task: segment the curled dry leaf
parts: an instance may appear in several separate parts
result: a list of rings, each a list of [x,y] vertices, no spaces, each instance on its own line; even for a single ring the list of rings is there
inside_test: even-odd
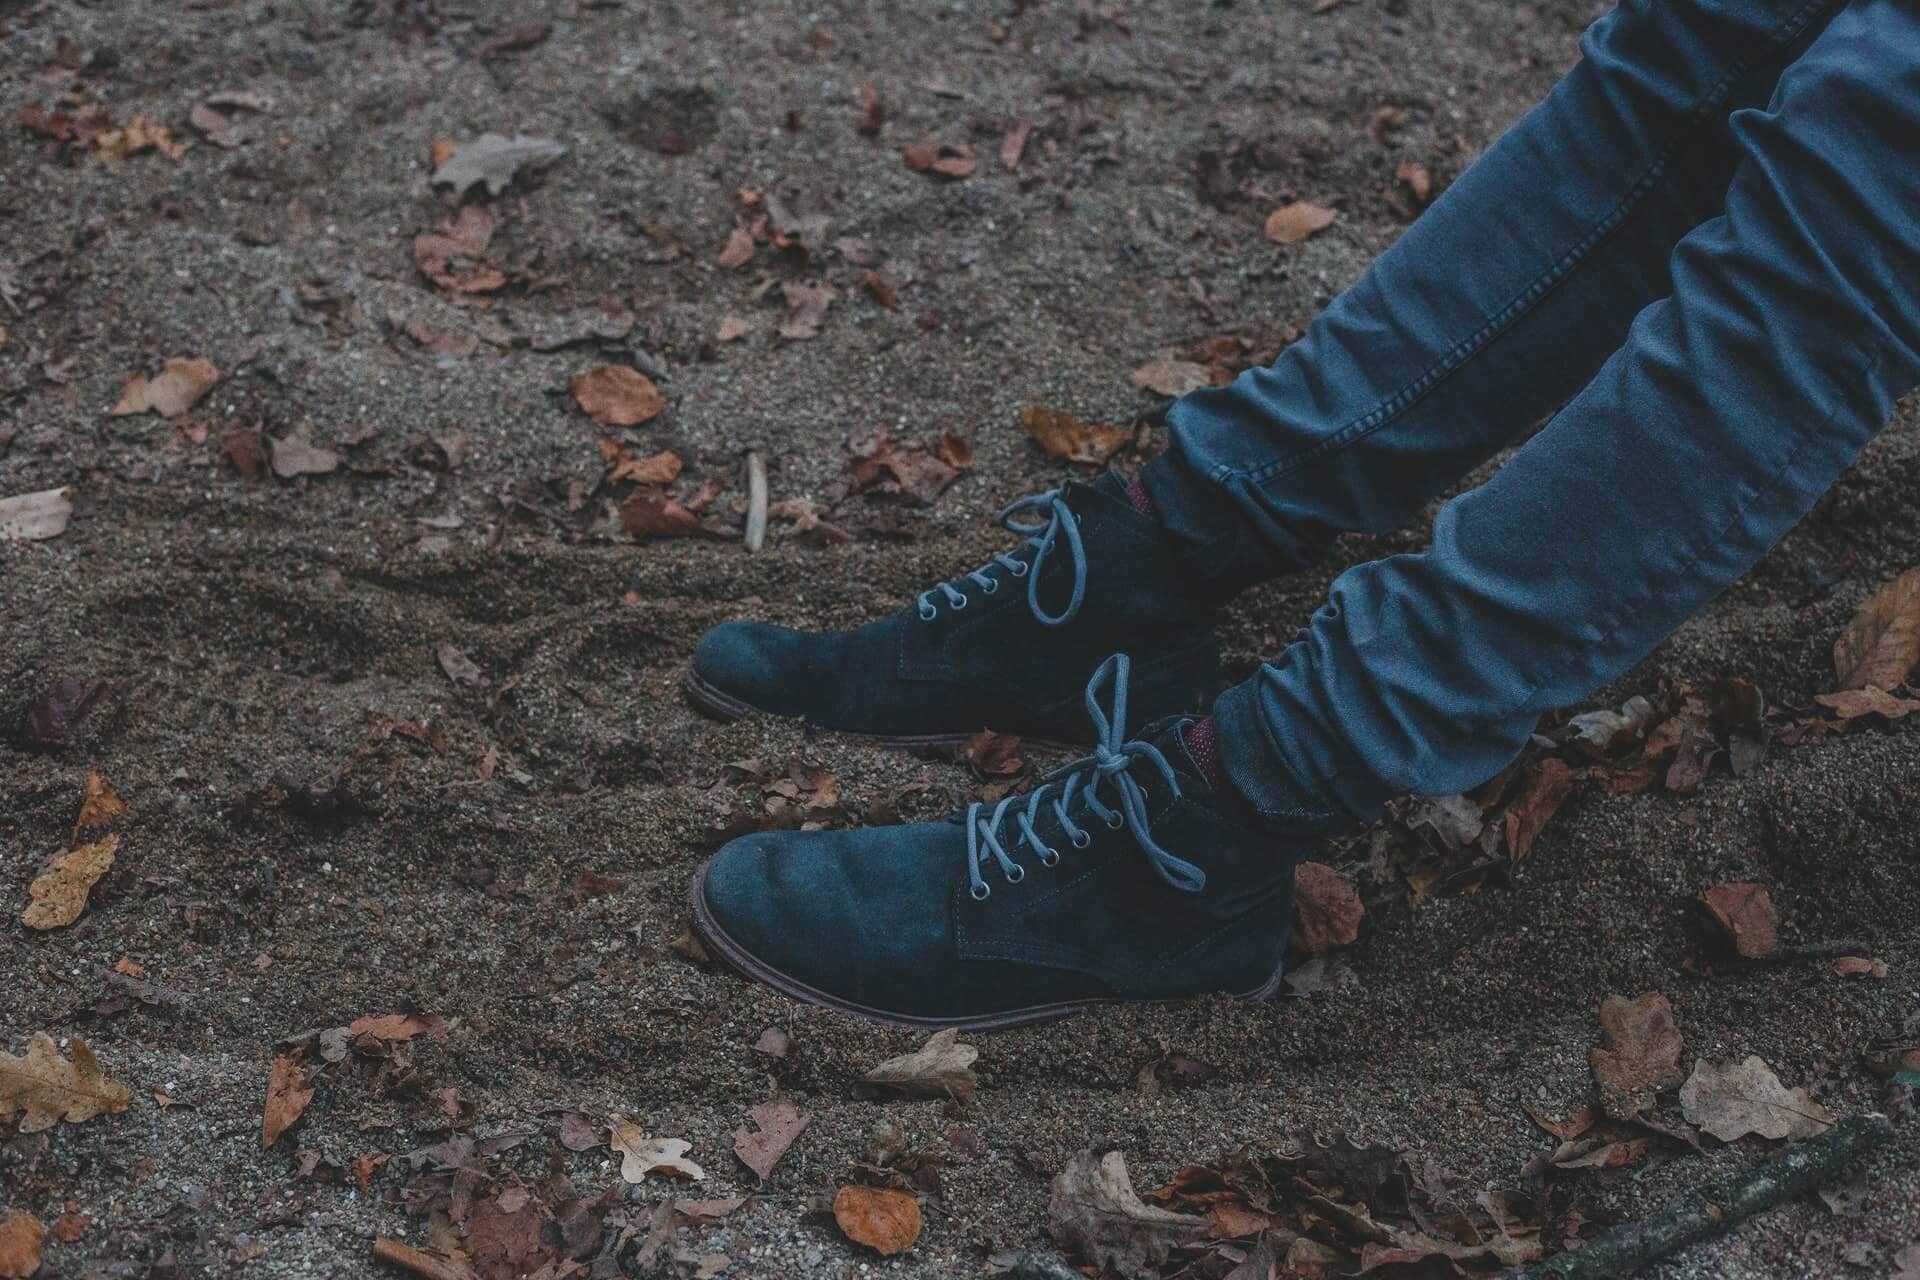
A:
[[[781,287],[787,310],[776,330],[780,337],[793,341],[810,340],[818,335],[830,306],[839,296],[837,290],[822,282],[787,282]]]
[[[603,441],[603,453],[612,447],[607,460],[613,465],[609,477],[613,481],[629,481],[640,484],[659,486],[669,484],[679,476],[683,468],[682,459],[673,451],[663,451],[647,456],[641,456]]]
[[[1549,822],[1572,792],[1574,777],[1571,767],[1557,756],[1542,760],[1522,792],[1507,808],[1504,819],[1506,837],[1510,856],[1515,862],[1526,858]]]
[[[608,365],[579,374],[570,381],[570,389],[576,403],[595,421],[605,425],[624,427],[634,426],[652,419],[666,409],[665,399],[654,383],[644,375],[629,367]]]
[[[956,179],[966,178],[976,171],[979,162],[970,144],[958,143],[923,142],[903,148],[902,157],[908,167],[918,172],[928,172],[941,176]]]
[[[699,515],[656,488],[642,488],[635,491],[620,505],[620,518],[623,531],[634,537],[663,536],[679,536],[698,532],[703,528]]]
[[[715,333],[715,340],[722,343],[736,341],[746,336],[752,329],[750,321],[736,314],[729,314],[722,319]]]
[[[372,1247],[372,1255],[377,1260],[387,1262],[428,1280],[479,1280],[478,1274],[461,1254],[451,1254],[437,1250],[422,1250],[385,1236],[377,1236]]]
[[[835,1197],[833,1210],[836,1222],[848,1238],[885,1256],[895,1255],[912,1246],[922,1231],[922,1217],[917,1199],[907,1192],[856,1185],[840,1187]]]
[[[72,492],[71,488],[61,488],[0,499],[0,541],[39,541],[57,537],[66,530],[73,510]]]
[[[1876,979],[1885,979],[1890,971],[1886,962],[1880,959],[1856,956],[1846,956],[1835,959],[1830,967],[1837,976],[1846,977],[1871,976]]]
[[[1866,717],[1878,717],[1891,721],[1897,721],[1920,710],[1920,700],[1901,697],[1874,686],[1815,696],[1814,701],[1834,712],[1843,725]]]
[[[1604,1044],[1590,1051],[1590,1060],[1607,1114],[1616,1119],[1629,1119],[1650,1107],[1659,1091],[1679,1082],[1682,1038],[1667,997],[1659,993],[1646,993],[1630,1001],[1618,995],[1608,995],[1598,1011]]]
[[[767,1179],[796,1139],[811,1121],[811,1116],[783,1100],[760,1104],[750,1109],[748,1117],[757,1130],[737,1129],[734,1134],[734,1150],[739,1159],[762,1180]]]
[[[352,1021],[345,1030],[352,1036],[369,1036],[389,1042],[406,1042],[424,1033],[435,1039],[445,1034],[447,1027],[445,1020],[437,1016],[412,1013],[390,1013],[379,1015],[366,1015]]]
[[[1049,455],[1076,463],[1101,464],[1135,438],[1133,428],[1102,425],[1086,422],[1066,412],[1035,405],[1022,410],[1021,422],[1028,435]]]
[[[71,845],[79,845],[82,835],[107,827],[130,811],[105,778],[96,770],[90,770],[86,782],[81,809],[76,819]]]
[[[503,288],[507,282],[506,276],[487,262],[485,256],[497,224],[496,217],[486,205],[472,204],[462,207],[454,218],[439,232],[420,234],[414,240],[414,255],[417,268],[435,285],[454,293],[487,293]]]
[[[691,1180],[703,1180],[706,1175],[700,1167],[684,1157],[692,1145],[685,1140],[648,1137],[640,1127],[617,1114],[608,1117],[609,1149],[622,1156],[621,1175],[627,1183],[639,1183],[650,1173]]]
[[[1401,162],[1396,171],[1396,178],[1406,186],[1418,207],[1424,207],[1432,197],[1432,182],[1430,174],[1424,165],[1418,162],[1409,160]]]
[[[1829,1127],[1837,1117],[1811,1098],[1805,1088],[1787,1089],[1760,1057],[1750,1055],[1739,1063],[1711,1063],[1701,1059],[1680,1091],[1681,1110],[1687,1121],[1728,1143],[1752,1133],[1772,1139],[1814,1137]]]
[[[340,461],[337,453],[312,445],[304,437],[295,435],[271,442],[271,467],[274,473],[283,479],[290,479],[304,475],[323,475],[336,471]]]
[[[958,1042],[959,1029],[950,1028],[934,1034],[919,1050],[883,1062],[868,1072],[863,1080],[870,1085],[910,1096],[951,1097],[963,1103],[972,1101],[977,1091],[977,1077],[972,1068],[979,1051],[973,1046]]]
[[[1876,687],[1888,691],[1905,682],[1920,662],[1920,567],[1907,570],[1864,601],[1833,647],[1837,690]]]
[[[1205,366],[1191,361],[1172,359],[1163,359],[1150,362],[1134,370],[1131,379],[1137,388],[1163,396],[1180,397],[1192,391],[1214,385],[1213,372]]]
[[[72,924],[83,913],[92,887],[112,865],[119,846],[119,835],[109,834],[101,839],[69,850],[55,858],[29,885],[30,901],[21,918],[27,927],[44,931]]]
[[[444,641],[437,642],[435,650],[438,662],[445,674],[456,683],[468,687],[485,687],[491,683],[476,663],[450,642]]]
[[[273,1063],[262,1117],[261,1146],[263,1150],[270,1148],[300,1117],[313,1098],[315,1090],[307,1081],[300,1053],[277,1056]]]
[[[526,136],[508,137],[487,132],[471,142],[457,144],[449,155],[439,163],[432,178],[433,185],[450,187],[456,194],[463,194],[475,185],[484,185],[491,195],[499,196],[523,169],[540,169],[567,154],[567,148],[553,140]]]
[[[1321,955],[1334,947],[1349,945],[1357,940],[1360,925],[1364,917],[1364,907],[1353,881],[1330,866],[1316,862],[1303,862],[1295,870],[1295,944],[1310,955]]]
[[[1102,1269],[1132,1280],[1150,1280],[1176,1247],[1206,1236],[1209,1229],[1208,1219],[1146,1205],[1133,1190],[1122,1155],[1117,1150],[1098,1158],[1090,1151],[1082,1151],[1073,1156],[1053,1181],[1048,1208],[1050,1229],[1056,1244]]]
[[[1263,231],[1265,238],[1276,243],[1291,244],[1302,241],[1331,225],[1337,217],[1335,211],[1306,202],[1294,202],[1277,208],[1267,219]]]
[[[1747,959],[1764,959],[1777,952],[1777,912],[1768,890],[1763,885],[1747,882],[1729,882],[1712,885],[1700,897],[1708,912],[1725,934],[1727,941],[1737,955]]]
[[[41,1264],[45,1228],[35,1216],[16,1210],[9,1210],[0,1215],[0,1280],[25,1280],[37,1272]]]
[[[48,1129],[60,1121],[78,1122],[126,1110],[130,1098],[125,1086],[106,1077],[86,1042],[75,1037],[71,1043],[71,1060],[62,1058],[54,1041],[43,1032],[30,1035],[25,1055],[17,1057],[0,1052],[0,1122],[24,1111],[17,1130],[24,1134]]]
[[[114,415],[124,416],[151,412],[169,418],[185,413],[201,400],[221,378],[219,370],[204,357],[174,357],[165,361],[162,372],[150,379],[137,373],[126,383],[120,399],[109,412]]]

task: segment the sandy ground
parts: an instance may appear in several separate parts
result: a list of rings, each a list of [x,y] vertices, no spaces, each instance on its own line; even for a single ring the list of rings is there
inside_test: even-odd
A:
[[[502,1164],[536,1179],[557,1159],[589,1197],[618,1179],[610,1154],[556,1144],[557,1112],[618,1113],[691,1144],[711,1198],[759,1190],[758,1204],[673,1245],[730,1259],[729,1275],[981,1274],[994,1250],[1044,1246],[1048,1175],[1079,1147],[1123,1150],[1141,1187],[1248,1140],[1337,1130],[1419,1151],[1473,1188],[1510,1183],[1548,1143],[1521,1105],[1559,1112],[1588,1097],[1596,1005],[1607,993],[1666,992],[1694,1057],[1756,1054],[1837,1111],[1882,1103],[1859,1051],[1916,1013],[1920,759],[1911,728],[1806,744],[1690,797],[1577,798],[1513,880],[1408,908],[1405,891],[1376,892],[1349,986],[1306,1000],[1117,1010],[981,1040],[976,1156],[952,1147],[944,1105],[857,1098],[859,1074],[914,1039],[797,1006],[674,954],[686,877],[705,851],[728,760],[805,761],[834,771],[849,811],[945,809],[974,785],[964,769],[768,723],[710,724],[681,704],[674,679],[702,628],[735,615],[829,624],[868,617],[1000,547],[989,513],[1061,474],[1019,431],[1019,408],[1038,401],[1117,421],[1148,406],[1129,371],[1200,336],[1300,325],[1406,224],[1396,165],[1417,159],[1444,183],[1569,65],[1592,3],[1358,0],[1317,16],[1303,3],[966,6],[267,0],[0,4],[0,495],[71,484],[80,507],[63,537],[0,550],[0,882],[10,903],[67,835],[89,766],[131,805],[119,860],[79,923],[51,934],[0,926],[0,1050],[20,1052],[30,1031],[85,1036],[134,1096],[129,1111],[0,1145],[0,1206],[91,1218],[77,1242],[47,1245],[45,1275],[365,1275],[375,1234],[425,1241],[425,1220],[397,1208],[400,1154],[444,1140],[446,1121],[419,1115],[427,1089],[457,1088],[473,1134],[532,1133]],[[882,535],[825,548],[782,525],[758,557],[728,539],[607,540],[567,506],[601,477],[600,433],[567,399],[569,376],[604,362],[651,371],[670,407],[624,442],[676,451],[732,521],[744,446],[766,449],[776,498],[831,499],[853,432],[970,433],[977,462],[956,486]],[[1791,706],[1828,687],[1831,638],[1871,588],[1919,560],[1920,425],[1911,406],[1801,531],[1615,692],[1739,674]],[[1662,1276],[1883,1276],[1920,1233],[1920,1155],[1911,1126],[1863,1171],[1855,1212],[1801,1201],[1674,1259]],[[556,138],[570,153],[503,196],[493,252],[512,280],[488,308],[464,307],[417,272],[411,245],[452,207],[428,185],[432,143],[494,132]],[[413,1093],[329,1072],[299,1128],[263,1153],[258,1122],[277,1040],[402,1007],[451,1019],[445,1039],[418,1042]],[[848,1245],[810,1202],[842,1180],[883,1118],[951,1159],[919,1245],[887,1261]],[[1770,884],[1789,940],[1864,938],[1892,977],[1844,982],[1813,963],[1714,977],[1690,969],[1689,901],[1728,878]],[[240,145],[102,162],[16,126],[16,115],[71,91],[197,140],[188,112],[219,91],[267,95]],[[882,308],[843,259],[760,253],[738,271],[716,267],[744,186],[871,244],[900,305]],[[1756,1142],[1553,1179],[1554,1218],[1626,1219],[1764,1147]],[[107,414],[130,374],[203,354],[225,375],[185,424]],[[1279,646],[1338,564],[1241,600],[1226,636],[1236,673]],[[58,753],[36,750],[22,727],[30,702],[58,675],[111,681],[122,693]],[[252,423],[341,452],[335,474],[247,482],[218,442]],[[732,1130],[778,1090],[816,1117],[765,1188],[731,1157]],[[820,275],[841,291],[816,340],[779,341],[781,283]],[[1293,196],[1339,208],[1333,228],[1290,249],[1260,239],[1264,214]],[[974,145],[981,170],[958,182],[909,171],[898,148],[928,138]],[[1146,1097],[1135,1074],[1168,1047],[1219,1069],[1205,1084]],[[527,336],[627,309],[628,336],[538,353]],[[477,661],[489,685],[456,687],[435,660],[442,641]],[[1035,125],[1018,173],[999,164],[1000,138],[1015,120]],[[161,993],[129,1001],[108,970],[125,955]],[[552,32],[532,48],[489,52],[489,40],[539,22]],[[395,1156],[363,1194],[342,1169],[377,1151]],[[801,1046],[784,1061],[751,1050],[769,1024]],[[888,114],[877,137],[857,131],[868,81]],[[1384,142],[1366,127],[1382,104],[1408,113]],[[439,355],[403,333],[409,317],[451,340]],[[590,898],[573,889],[586,868],[626,885]],[[1419,544],[1415,529],[1338,557]],[[714,340],[728,315],[752,325],[736,343]]]

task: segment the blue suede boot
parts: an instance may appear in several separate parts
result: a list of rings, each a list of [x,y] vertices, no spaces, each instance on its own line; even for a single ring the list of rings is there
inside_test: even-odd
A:
[[[701,710],[728,720],[759,711],[909,746],[953,743],[986,729],[1055,744],[1088,746],[1088,727],[1079,708],[1079,692],[1098,662],[1120,648],[1136,655],[1134,701],[1148,718],[1206,709],[1220,687],[1211,605],[1192,594],[1178,559],[1182,545],[1131,506],[1119,475],[1110,473],[1092,486],[1075,483],[1013,503],[1002,522],[1027,541],[971,573],[934,587],[892,616],[850,631],[809,632],[758,622],[723,623],[703,636],[684,681],[689,698]]]
[[[694,877],[690,899],[697,928],[729,965],[795,998],[902,1026],[994,1028],[1058,1018],[1103,1001],[1176,999],[1215,991],[1260,999],[1276,990],[1291,922],[1293,871],[1308,842],[1257,828],[1242,801],[1214,791],[1184,748],[1178,718],[1151,727],[1143,740],[1124,737],[1129,660],[1117,654],[1096,670],[1084,699],[1097,736],[1093,754],[1052,774],[1040,788],[943,822],[839,831],[762,833],[729,842]],[[1111,690],[1111,714],[1097,704],[1103,688]]]

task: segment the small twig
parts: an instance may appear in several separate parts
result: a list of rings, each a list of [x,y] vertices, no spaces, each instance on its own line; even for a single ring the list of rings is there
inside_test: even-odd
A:
[[[1872,956],[1876,948],[1870,942],[1854,939],[1839,939],[1782,945],[1775,957],[1784,962],[1789,962],[1813,959],[1830,959],[1848,956]]]
[[[768,515],[768,483],[765,463],[758,450],[749,450],[746,456],[749,498],[745,530],[745,546],[750,553],[756,553],[762,549],[766,534]]]
[[[372,1249],[374,1258],[399,1266],[429,1280],[475,1280],[475,1272],[463,1262],[434,1251],[421,1250],[387,1237],[376,1237]]]
[[[1512,1276],[1509,1280],[1588,1280],[1629,1275],[1651,1261],[1803,1193],[1835,1176],[1846,1164],[1889,1139],[1894,1129],[1888,1117],[1873,1112],[1848,1117],[1818,1136],[1796,1144],[1748,1168],[1718,1180],[1673,1202],[1651,1219],[1615,1228],[1575,1251],[1567,1251]]]

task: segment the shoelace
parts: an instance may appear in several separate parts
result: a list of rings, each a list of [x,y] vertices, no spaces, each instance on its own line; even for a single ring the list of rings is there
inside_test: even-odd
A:
[[[1005,820],[1011,810],[1018,833],[1011,843],[1032,848],[1044,868],[1059,864],[1061,853],[1043,841],[1033,825],[1044,804],[1050,806],[1062,832],[1080,850],[1092,843],[1092,835],[1074,821],[1073,809],[1084,808],[1115,831],[1130,825],[1133,838],[1157,874],[1174,889],[1193,894],[1205,888],[1206,874],[1197,866],[1164,849],[1153,837],[1147,815],[1145,790],[1131,772],[1140,763],[1152,765],[1177,797],[1181,792],[1172,767],[1158,747],[1144,740],[1126,740],[1124,732],[1130,662],[1126,654],[1115,654],[1098,667],[1086,688],[1085,705],[1097,732],[1093,753],[1052,773],[1025,798],[1024,809],[1013,811],[1023,797],[1008,795],[983,816],[984,802],[970,805],[966,814],[970,892],[975,900],[984,901],[993,891],[981,872],[990,857],[1010,884],[1025,880],[1027,869],[1012,858],[1002,838]],[[1112,714],[1102,712],[1096,697],[1104,684],[1112,686]],[[1099,793],[1104,783],[1116,790],[1116,806],[1105,803]]]
[[[1051,628],[1071,621],[1082,605],[1086,590],[1087,562],[1077,519],[1064,501],[1063,491],[1058,489],[1016,500],[1001,512],[1000,521],[1008,531],[1029,537],[1021,549],[1035,548],[1031,563],[1006,553],[996,554],[990,563],[954,581],[972,580],[988,596],[999,590],[999,581],[988,572],[996,562],[1015,578],[1028,578],[1028,606],[1038,622]],[[1039,602],[1038,592],[1042,566],[1063,532],[1073,564],[1073,590],[1067,606],[1057,615],[1048,614]],[[931,621],[938,615],[933,594],[941,592],[951,609],[965,609],[970,599],[954,582],[945,582],[917,597],[918,613],[922,620]],[[1047,510],[1047,520],[1021,520],[1023,514]]]

